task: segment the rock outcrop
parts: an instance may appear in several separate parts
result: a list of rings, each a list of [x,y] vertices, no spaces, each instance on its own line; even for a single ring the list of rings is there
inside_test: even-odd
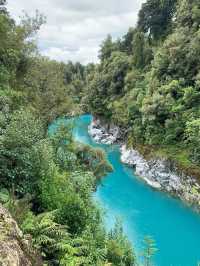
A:
[[[11,216],[9,212],[0,204],[0,265],[3,266],[31,266],[32,264],[27,254],[28,246],[28,240],[25,240],[23,235],[16,222]]]
[[[110,145],[114,143],[118,140],[120,131],[118,126],[112,126],[106,125],[102,126],[101,121],[97,119],[98,120],[93,120],[88,129],[90,135],[91,135],[95,142],[105,144]]]
[[[121,161],[129,166],[134,167],[136,175],[141,178],[149,185],[156,189],[162,190],[167,192],[181,199],[187,203],[196,207],[200,210],[200,186],[197,182],[195,178],[186,175],[178,170],[173,163],[168,160],[161,158],[154,158],[147,160],[136,150],[132,149],[128,149],[124,143],[120,148],[121,154]],[[105,126],[101,126],[101,122],[95,119],[89,127],[89,133],[93,138],[96,142],[106,144],[112,144],[118,141],[121,135],[120,130],[117,126],[111,126],[111,130],[107,130]]]
[[[124,163],[134,167],[136,175],[142,178],[150,185],[155,188],[160,190],[165,191],[180,198],[186,202],[187,202],[200,208],[200,186],[197,182],[195,178],[186,175],[182,173],[169,161],[165,159],[155,159],[147,160],[137,151],[133,149],[127,149],[125,144],[121,148],[121,161]]]

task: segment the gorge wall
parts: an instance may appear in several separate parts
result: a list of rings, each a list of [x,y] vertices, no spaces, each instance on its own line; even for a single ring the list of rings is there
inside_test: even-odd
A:
[[[142,179],[149,185],[154,188],[168,193],[183,200],[186,203],[193,206],[198,209],[200,209],[200,186],[197,181],[195,177],[189,176],[184,173],[177,168],[173,162],[165,158],[155,158],[147,159],[141,154],[136,150],[128,148],[125,141],[123,139],[123,134],[122,130],[118,127],[114,125],[110,125],[104,124],[98,119],[94,119],[90,125],[88,131],[91,136],[95,142],[110,145],[116,143],[120,144],[121,159],[122,163],[129,165],[135,169],[135,173],[138,177]]]

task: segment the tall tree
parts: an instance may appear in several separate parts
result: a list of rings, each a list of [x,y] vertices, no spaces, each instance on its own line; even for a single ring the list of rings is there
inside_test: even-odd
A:
[[[113,43],[111,35],[108,35],[106,39],[103,42],[101,46],[99,57],[103,62],[104,60],[109,58],[114,50],[115,50],[115,44]]]
[[[146,33],[152,38],[156,40],[162,38],[170,28],[172,20],[175,10],[176,0],[147,0],[147,2],[143,4],[141,9],[139,13],[138,26],[138,28],[142,31]]]

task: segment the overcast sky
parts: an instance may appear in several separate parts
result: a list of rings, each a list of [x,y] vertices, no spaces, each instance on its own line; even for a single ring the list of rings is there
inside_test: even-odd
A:
[[[114,38],[122,36],[128,29],[130,27],[135,25],[137,20],[137,14],[143,1],[145,0],[7,0],[8,4],[7,6],[12,16],[16,19],[22,14],[22,10],[24,10],[30,15],[34,15],[36,8],[47,17],[47,23],[41,29],[38,35],[38,43],[41,53],[48,56],[53,59],[66,62],[71,59],[74,62],[79,61],[85,64],[89,62],[97,62],[99,46],[109,32]]]

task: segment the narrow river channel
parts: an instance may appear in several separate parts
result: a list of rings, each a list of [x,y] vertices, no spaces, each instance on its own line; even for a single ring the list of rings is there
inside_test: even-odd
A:
[[[84,115],[75,119],[74,138],[79,141],[90,145],[94,147],[100,147],[105,150],[108,159],[113,166],[114,171],[104,178],[94,197],[106,210],[105,223],[107,229],[111,228],[115,222],[115,218],[118,217],[123,221],[124,230],[130,240],[136,249],[137,254],[139,255],[144,237],[148,235],[152,236],[156,242],[158,250],[154,261],[156,266],[197,266],[197,263],[200,262],[200,216],[191,209],[187,207],[180,201],[172,198],[163,193],[156,191],[144,183],[134,175],[134,170],[120,163],[120,154],[118,145],[108,146],[94,143],[89,135],[87,129],[92,117],[89,115]],[[52,129],[64,121],[60,119],[52,125]]]

